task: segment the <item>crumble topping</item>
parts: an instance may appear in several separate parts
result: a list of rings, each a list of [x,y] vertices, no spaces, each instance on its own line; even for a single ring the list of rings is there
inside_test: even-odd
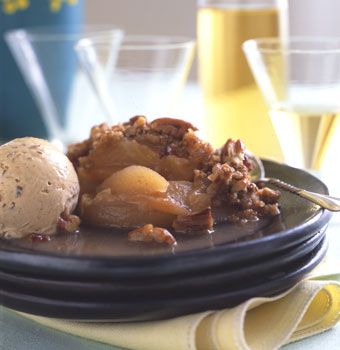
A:
[[[148,123],[144,116],[135,116],[125,123],[112,126],[102,124],[92,128],[89,139],[69,147],[68,156],[76,168],[80,183],[81,197],[79,210],[83,221],[96,226],[127,227],[144,227],[145,223],[165,227],[171,227],[178,232],[209,231],[213,228],[215,209],[223,210],[223,219],[230,222],[245,222],[267,216],[274,216],[279,214],[278,200],[280,193],[266,187],[260,188],[250,180],[251,164],[245,153],[245,147],[241,140],[228,139],[221,149],[215,149],[208,143],[203,141],[195,134],[196,128],[189,123],[179,119],[161,118]],[[144,193],[130,193],[119,192],[119,183],[116,178],[114,193],[110,186],[109,176],[133,165],[136,165],[150,169],[161,175],[169,183],[166,192]]]

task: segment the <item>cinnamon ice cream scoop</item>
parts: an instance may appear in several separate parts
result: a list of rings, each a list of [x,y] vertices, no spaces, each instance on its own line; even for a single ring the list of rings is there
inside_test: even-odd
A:
[[[79,193],[79,184],[77,175],[72,164],[64,154],[47,141],[35,138],[27,137],[16,139],[0,147],[0,237],[13,238],[20,238],[32,234],[52,235],[56,233],[60,225],[65,228],[69,216],[76,207]]]

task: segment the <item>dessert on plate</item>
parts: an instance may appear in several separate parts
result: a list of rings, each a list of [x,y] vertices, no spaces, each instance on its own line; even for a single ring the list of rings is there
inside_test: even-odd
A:
[[[158,240],[172,243],[167,230],[174,232],[193,232],[212,231],[214,222],[221,220],[232,222],[244,222],[279,214],[278,200],[279,193],[266,187],[260,188],[250,180],[251,163],[247,158],[242,141],[229,139],[220,149],[214,149],[210,144],[203,141],[195,134],[196,128],[189,123],[179,119],[161,118],[148,123],[144,116],[136,116],[125,123],[111,126],[104,124],[92,128],[89,139],[69,146],[68,155],[76,170],[80,184],[79,215],[84,223],[95,226],[106,227],[135,228],[130,234],[131,240]]]
[[[172,244],[176,242],[173,232],[191,233],[212,232],[214,224],[220,221],[244,223],[279,214],[278,200],[279,192],[252,184],[250,174],[252,165],[247,156],[242,141],[230,139],[219,149],[215,149],[196,135],[194,126],[182,120],[169,118],[161,118],[148,123],[144,116],[136,116],[125,123],[111,126],[104,124],[93,127],[89,139],[69,146],[67,157],[47,141],[29,137],[14,140],[0,147],[0,236],[8,238],[20,238],[34,234],[46,237],[61,231],[72,232],[77,230],[81,219],[83,223],[92,226],[130,229],[128,237],[131,241],[140,241]],[[71,214],[76,209],[79,217]]]

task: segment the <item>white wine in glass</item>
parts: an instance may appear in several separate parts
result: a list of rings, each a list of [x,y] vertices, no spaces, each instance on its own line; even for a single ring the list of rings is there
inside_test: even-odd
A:
[[[308,110],[308,105],[305,109],[287,108],[283,108],[269,111],[271,116],[278,138],[284,153],[285,159],[289,164],[307,169],[319,169],[322,164],[329,146],[331,138],[335,132],[336,120],[340,113],[323,110]]]
[[[320,170],[331,142],[332,138],[338,129],[340,109],[340,40],[332,38],[292,38],[284,42],[277,39],[260,39],[247,41],[243,47],[257,82],[267,102],[273,124],[287,163],[294,166],[312,170]]]

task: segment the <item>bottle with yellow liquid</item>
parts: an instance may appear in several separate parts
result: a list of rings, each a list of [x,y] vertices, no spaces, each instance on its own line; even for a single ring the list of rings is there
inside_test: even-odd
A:
[[[246,39],[262,37],[277,37],[284,29],[285,10],[284,1],[266,0],[200,0],[199,4],[197,21],[199,60],[199,76],[204,95],[206,108],[205,115],[205,132],[208,139],[214,146],[221,146],[229,137],[242,139],[250,150],[260,156],[282,160],[282,152],[270,119],[266,105],[260,92],[256,85],[242,51],[242,44]]]

